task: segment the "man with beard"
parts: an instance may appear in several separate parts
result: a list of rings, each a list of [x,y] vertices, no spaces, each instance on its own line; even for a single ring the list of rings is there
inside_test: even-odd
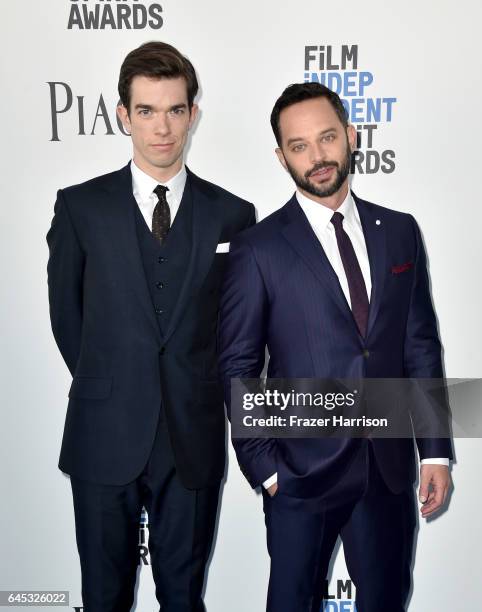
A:
[[[429,288],[425,254],[420,232],[414,217],[363,201],[349,190],[350,159],[357,139],[339,97],[321,84],[308,83],[290,85],[276,102],[271,117],[279,161],[295,181],[298,190],[285,206],[236,238],[232,243],[222,297],[219,333],[220,363],[228,406],[230,378],[258,378],[263,370],[266,346],[269,352],[268,378],[442,378],[441,348]],[[357,592],[357,612],[399,612],[405,609],[410,587],[415,514],[415,463],[413,439],[295,439],[253,438],[233,440],[241,468],[253,488],[262,485],[271,568],[267,606],[269,612],[319,611],[330,558],[338,535],[342,538],[347,566]],[[430,516],[443,506],[450,483],[448,464],[452,454],[450,440],[426,437],[416,441],[421,462],[419,498],[422,518]]]

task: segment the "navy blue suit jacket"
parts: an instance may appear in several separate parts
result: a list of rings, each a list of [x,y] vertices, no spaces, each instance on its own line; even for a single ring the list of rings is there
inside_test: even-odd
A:
[[[186,188],[190,187],[193,204],[192,237],[189,262],[178,300],[163,335],[160,330],[144,272],[136,230],[131,170],[129,164],[123,169],[59,191],[55,207],[55,215],[47,237],[49,248],[48,277],[51,323],[56,342],[73,377],[71,385],[59,466],[63,471],[88,481],[116,485],[128,483],[139,475],[147,462],[155,436],[161,398],[179,476],[185,486],[194,489],[218,483],[224,473],[225,459],[225,424],[223,394],[218,380],[216,338],[220,288],[227,255],[216,251],[217,244],[230,242],[234,235],[255,222],[253,206],[221,188],[198,177],[188,170]]]
[[[229,380],[233,377],[257,378],[263,370],[266,346],[269,352],[268,378],[439,378],[443,376],[440,342],[430,294],[425,253],[419,229],[413,217],[361,200],[354,195],[367,245],[372,283],[367,336],[363,338],[360,334],[337,277],[295,196],[283,207],[253,227],[243,232],[232,242],[221,302],[219,367],[225,383],[225,400],[230,405]],[[362,441],[357,439],[264,439],[233,439],[240,467],[254,488],[277,471],[280,491],[296,497],[308,497],[330,489],[349,467]],[[386,482],[395,493],[411,485],[415,476],[414,444],[412,439],[377,439],[373,442],[380,469]],[[451,443],[445,439],[417,439],[420,458],[451,457]],[[414,264],[401,273],[392,275],[392,267],[407,263]]]

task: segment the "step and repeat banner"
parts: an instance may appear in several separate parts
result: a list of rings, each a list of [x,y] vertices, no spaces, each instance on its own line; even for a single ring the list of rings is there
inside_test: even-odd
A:
[[[47,248],[45,237],[51,222],[56,190],[122,167],[131,157],[131,141],[116,116],[118,74],[123,58],[132,49],[151,39],[171,43],[192,60],[200,78],[199,114],[188,144],[186,161],[194,172],[254,203],[260,220],[281,206],[292,196],[294,184],[278,162],[268,116],[276,99],[289,83],[318,80],[340,94],[359,137],[353,164],[353,189],[360,197],[416,216],[428,251],[431,285],[444,351],[446,374],[450,377],[480,377],[482,373],[480,286],[482,208],[478,191],[480,128],[477,108],[482,92],[478,37],[482,11],[478,2],[406,1],[402,6],[379,1],[337,3],[309,0],[302,3],[206,0],[40,0],[6,3],[2,8],[1,40],[2,110],[1,261],[2,265],[1,462],[1,499],[0,590],[63,591],[69,594],[69,609],[81,610],[80,577],[69,479],[57,469],[70,377],[50,332],[46,276]],[[419,520],[410,610],[417,612],[479,609],[481,563],[480,480],[482,448],[478,439],[456,441],[456,458],[452,471],[454,488],[446,511],[432,521]],[[269,569],[261,495],[249,489],[231,450],[204,599],[210,612],[256,612],[264,609]],[[328,611],[354,611],[355,591],[345,567],[342,545],[338,544],[330,568]],[[139,526],[139,575],[135,609],[144,612],[157,609],[147,547],[148,515],[142,514]]]

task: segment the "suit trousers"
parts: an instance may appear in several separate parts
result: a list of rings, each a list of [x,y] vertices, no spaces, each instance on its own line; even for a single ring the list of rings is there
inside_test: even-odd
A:
[[[76,535],[82,574],[82,598],[85,612],[127,612],[133,607],[137,572],[140,558],[139,543],[140,516],[143,507],[147,509],[149,537],[148,544],[157,598],[164,612],[203,612],[205,608],[202,599],[205,568],[210,552],[214,533],[220,485],[198,490],[189,490],[182,485],[176,472],[173,455],[165,420],[161,409],[155,440],[148,462],[142,472],[133,482],[120,486],[89,483],[71,476],[76,528]]]
[[[267,612],[321,612],[329,564],[338,535],[342,540],[347,568],[351,579],[356,588],[356,612],[404,612],[411,585],[411,567],[416,519],[416,507],[413,488],[396,495],[385,484],[378,468],[371,442],[364,441],[355,460],[366,467],[359,470],[360,464],[346,474],[336,488],[336,497],[330,496],[315,505],[299,498],[289,498],[280,491],[272,497],[263,489],[263,496],[268,549],[271,560],[267,605]]]

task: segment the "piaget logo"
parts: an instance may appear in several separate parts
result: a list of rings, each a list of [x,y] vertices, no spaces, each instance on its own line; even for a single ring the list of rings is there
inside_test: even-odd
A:
[[[102,132],[104,135],[111,136],[115,134],[114,129],[123,135],[127,135],[116,113],[116,103],[111,102],[107,106],[102,93],[87,100],[87,106],[85,102],[86,95],[74,95],[72,88],[68,83],[57,81],[48,82],[50,97],[51,132],[51,141],[61,141],[60,132],[59,118],[68,114],[73,114],[76,118],[78,126],[77,135],[82,136],[98,134]]]
[[[145,3],[141,0],[70,0],[70,12],[66,29],[93,30],[116,29],[120,30],[159,29],[163,26],[162,7],[159,3]]]

